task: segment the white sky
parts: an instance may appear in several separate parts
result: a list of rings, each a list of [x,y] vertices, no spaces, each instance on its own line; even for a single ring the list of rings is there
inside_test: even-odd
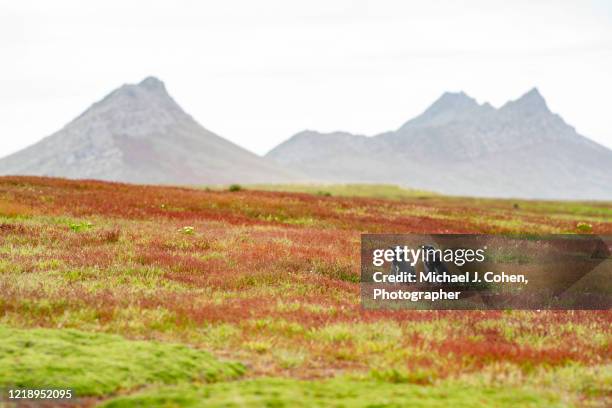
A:
[[[463,90],[481,102],[489,101],[496,107],[537,85],[550,107],[584,135],[612,148],[612,1],[445,1],[235,0],[201,1],[74,0],[32,1],[0,0],[0,157],[50,135],[119,85],[137,82],[150,74],[159,77],[182,107],[208,129],[261,155],[303,128],[324,131],[342,130],[370,135],[399,127],[402,123],[420,113],[443,92]]]

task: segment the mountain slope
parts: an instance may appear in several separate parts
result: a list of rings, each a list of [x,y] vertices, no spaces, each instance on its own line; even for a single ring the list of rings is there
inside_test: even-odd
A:
[[[0,160],[0,174],[46,175],[73,178],[88,178],[140,183],[163,184],[212,184],[264,182],[287,182],[299,179],[298,175],[252,153],[214,134],[201,126],[176,103],[167,92],[163,82],[150,76],[137,85],[125,85],[117,89],[91,107],[59,131],[35,144],[14,154]]]
[[[539,91],[534,88],[520,98],[497,109],[487,103],[479,104],[472,98],[463,93],[445,93],[422,114],[402,125],[398,130],[371,137],[357,136],[346,133],[322,134],[310,131],[297,134],[268,153],[267,157],[314,177],[330,181],[361,181],[393,183],[458,195],[558,199],[612,199],[612,151],[580,135],[559,116],[550,111]]]

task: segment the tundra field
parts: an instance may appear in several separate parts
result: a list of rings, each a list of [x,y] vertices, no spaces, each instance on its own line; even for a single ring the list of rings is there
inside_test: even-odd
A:
[[[359,303],[360,233],[503,233],[508,232],[612,234],[612,205],[608,204],[452,198],[382,186],[332,186],[286,187],[296,192],[263,191],[282,187],[260,186],[260,190],[157,187],[30,177],[1,177],[0,188],[0,388],[72,388],[78,399],[61,403],[65,406],[149,407],[200,406],[341,406],[354,407],[451,406],[612,406],[612,311],[363,311]]]

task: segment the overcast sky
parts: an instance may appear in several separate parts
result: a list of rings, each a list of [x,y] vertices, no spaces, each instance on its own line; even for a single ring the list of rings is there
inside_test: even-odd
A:
[[[464,91],[481,102],[488,101],[497,107],[537,86],[551,108],[584,135],[612,148],[612,1],[367,1],[313,0],[245,1],[58,0],[48,1],[0,0],[0,157],[15,151],[56,131],[110,91],[124,83],[134,83],[151,74],[160,78],[180,105],[206,128],[261,155],[303,128],[324,131],[342,130],[369,135],[393,129],[421,112],[445,91]]]

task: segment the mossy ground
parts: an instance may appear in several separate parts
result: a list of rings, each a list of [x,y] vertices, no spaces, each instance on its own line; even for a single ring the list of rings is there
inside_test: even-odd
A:
[[[303,381],[288,379],[264,378],[260,379],[202,386],[172,387],[153,389],[136,395],[114,399],[101,406],[108,408],[147,407],[151,408],[174,407],[298,407],[353,407],[357,408],[390,407],[452,407],[461,408],[494,407],[554,407],[562,406],[557,396],[543,394],[526,389],[506,388],[471,387],[450,383],[433,386],[419,386],[411,384],[395,384],[378,381],[358,381],[341,378],[319,381]]]
[[[240,377],[244,372],[244,367],[238,363],[222,362],[205,351],[192,349],[183,345],[146,341],[127,340],[119,336],[97,333],[91,333],[70,329],[16,329],[0,326],[0,384],[4,387],[31,388],[70,388],[79,396],[100,396],[152,384],[174,384],[188,382],[212,382]]]

